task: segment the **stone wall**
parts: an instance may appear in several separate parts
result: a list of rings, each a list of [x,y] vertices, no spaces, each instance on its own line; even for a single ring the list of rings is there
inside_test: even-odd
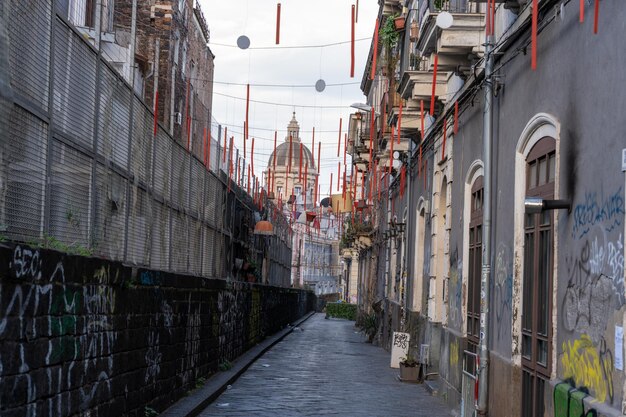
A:
[[[144,416],[146,406],[161,411],[195,386],[198,380],[218,371],[218,365],[232,360],[257,343],[315,308],[316,299],[312,293],[298,290],[206,279],[127,267],[121,264],[98,259],[67,255],[52,251],[4,243],[0,248],[0,386],[0,415],[5,416],[44,415],[65,416],[85,413],[91,416]]]

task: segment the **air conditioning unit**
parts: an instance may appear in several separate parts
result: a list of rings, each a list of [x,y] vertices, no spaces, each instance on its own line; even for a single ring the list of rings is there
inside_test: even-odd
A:
[[[175,115],[175,123],[179,125],[183,124],[182,123],[182,113],[180,112],[176,112]]]

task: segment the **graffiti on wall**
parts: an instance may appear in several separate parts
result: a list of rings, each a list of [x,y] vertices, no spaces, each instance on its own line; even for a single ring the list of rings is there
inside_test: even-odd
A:
[[[611,232],[622,224],[625,212],[623,193],[621,185],[615,192],[606,196],[601,192],[594,191],[585,193],[583,201],[576,205],[572,211],[573,221],[573,227],[572,236],[579,239],[589,233],[594,226],[599,225],[607,232]]]
[[[621,308],[626,302],[624,295],[624,237],[620,231],[614,229],[624,221],[624,202],[621,196],[622,187],[607,197],[599,196],[597,192],[586,193],[583,202],[575,206],[573,219],[572,234],[574,238],[572,254],[565,256],[565,266],[568,278],[567,286],[561,307],[561,315],[564,328],[569,331],[588,335],[593,342],[597,344],[606,330],[611,310]]]
[[[571,378],[575,386],[593,393],[596,399],[601,402],[608,400],[612,403],[614,394],[612,374],[613,366],[613,355],[606,345],[606,341],[602,340],[598,348],[587,334],[583,334],[579,339],[563,342],[562,349],[561,364],[563,368],[563,374],[565,378]]]
[[[589,408],[585,409],[584,399],[589,395],[584,389],[576,389],[570,384],[571,380],[570,381],[562,382],[556,385],[553,392],[554,410],[554,417],[598,417],[597,411],[593,408]]]
[[[463,292],[462,262],[458,255],[458,251],[456,247],[450,257],[449,280],[448,289],[449,287],[449,318],[450,322],[460,328],[462,323],[462,314],[464,301]]]
[[[499,341],[510,327],[513,286],[512,253],[511,249],[501,242],[498,246],[497,250],[494,274],[494,306],[496,322],[496,337]]]

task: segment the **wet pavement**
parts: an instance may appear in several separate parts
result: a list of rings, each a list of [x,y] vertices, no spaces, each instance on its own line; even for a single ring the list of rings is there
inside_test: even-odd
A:
[[[356,330],[354,322],[336,319],[325,320],[323,314],[316,314],[258,359],[232,386],[202,412],[200,416],[389,416],[426,416],[430,417],[451,416],[450,412],[441,399],[431,396],[421,384],[403,383],[397,380],[398,370],[389,367],[390,356],[388,352],[365,341],[365,337]]]

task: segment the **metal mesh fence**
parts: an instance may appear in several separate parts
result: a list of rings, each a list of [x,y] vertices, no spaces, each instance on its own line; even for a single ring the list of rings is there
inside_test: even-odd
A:
[[[252,259],[259,261],[266,256],[272,276],[270,283],[288,285],[291,254],[287,222],[279,216],[274,221],[278,235],[267,240],[255,238],[252,232],[254,220],[263,209],[254,205],[251,198],[232,181],[227,195],[230,154],[223,162],[221,129],[198,94],[192,95],[193,118],[185,122],[185,128],[161,125],[177,118],[166,115],[156,123],[151,101],[152,80],[142,79],[131,86],[133,68],[110,57],[124,57],[129,43],[98,49],[93,28],[73,26],[71,2],[55,0],[25,1],[11,0],[0,7],[10,18],[6,39],[0,47],[0,88],[7,84],[9,93],[0,90],[0,237],[82,254],[91,254],[140,266],[210,277],[226,277],[236,275],[235,259],[245,247]],[[154,62],[156,56],[142,56],[142,62]],[[175,140],[169,131],[180,131],[183,137]],[[179,103],[172,103],[172,112],[181,110]],[[249,220],[235,224],[235,218]],[[115,39],[125,39],[121,31]]]

